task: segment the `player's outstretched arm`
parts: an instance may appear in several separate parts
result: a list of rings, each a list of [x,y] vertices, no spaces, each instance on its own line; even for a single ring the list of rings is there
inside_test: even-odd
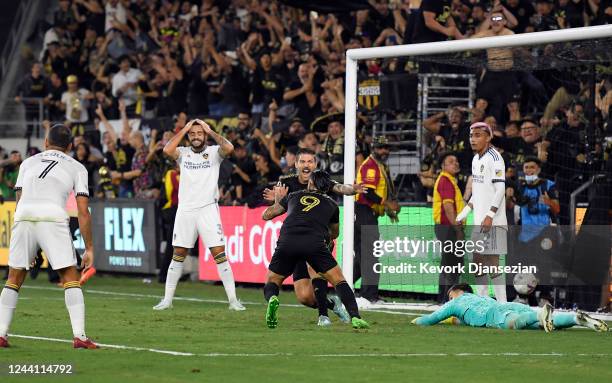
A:
[[[234,147],[232,143],[224,137],[215,132],[208,124],[201,120],[197,119],[196,122],[202,126],[207,134],[220,146],[219,151],[220,155],[225,158],[232,154]]]
[[[431,314],[422,316],[412,321],[412,323],[417,325],[426,326],[434,325],[447,319],[453,316],[457,316],[458,314],[455,309],[457,307],[453,299],[445,304],[440,308]]]
[[[267,221],[272,219],[283,214],[286,210],[286,204],[281,203],[281,199],[285,201],[284,197],[287,193],[288,189],[285,185],[280,186],[278,185],[274,187],[274,204],[266,209],[262,215],[262,219]]]
[[[165,146],[163,150],[164,154],[176,160],[179,155],[177,149],[179,145],[185,136],[189,131],[196,120],[190,120],[181,131],[169,140]]]
[[[366,188],[363,183],[349,184],[343,184],[335,183],[332,189],[334,193],[342,195],[348,195],[348,196],[357,194],[361,194],[366,193]]]
[[[85,252],[82,258],[82,264],[83,272],[92,267],[94,262],[94,254],[92,234],[91,223],[91,217],[88,206],[89,199],[85,196],[77,196],[76,198],[78,214],[79,227],[85,246]]]

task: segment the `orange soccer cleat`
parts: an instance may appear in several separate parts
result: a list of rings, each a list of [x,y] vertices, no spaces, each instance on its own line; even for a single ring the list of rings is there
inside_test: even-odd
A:
[[[91,268],[81,275],[80,282],[79,280],[80,285],[84,285],[90,278],[96,274],[96,269],[93,267],[91,267]]]
[[[78,349],[78,348],[91,349],[95,349],[99,348],[95,343],[88,338],[87,337],[84,341],[78,338],[74,338],[73,341],[73,348]]]

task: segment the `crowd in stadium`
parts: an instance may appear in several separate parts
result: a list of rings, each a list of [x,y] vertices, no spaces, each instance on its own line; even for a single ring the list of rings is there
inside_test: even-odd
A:
[[[345,50],[354,48],[428,42],[606,24],[612,15],[610,0],[514,0],[496,1],[448,0],[372,1],[372,8],[336,16],[304,11],[275,1],[249,0],[160,0],[59,0],[59,7],[44,34],[43,50],[18,89],[16,101],[44,97],[48,121],[68,123],[76,134],[73,155],[89,169],[91,195],[160,199],[171,204],[177,194],[167,190],[177,186],[175,165],[164,156],[161,150],[170,137],[192,117],[205,117],[236,146],[234,156],[225,162],[220,179],[222,204],[262,205],[261,191],[280,176],[293,170],[297,148],[311,148],[319,154],[322,165],[339,181],[342,175]],[[476,106],[457,105],[424,121],[425,143],[429,148],[420,173],[420,200],[431,194],[439,155],[450,150],[459,154],[461,188],[466,188],[472,156],[469,143],[469,123],[485,121],[494,129],[494,143],[506,156],[507,178],[516,183],[526,157],[534,157],[543,177],[557,181],[562,221],[566,221],[569,195],[593,169],[603,169],[604,154],[603,137],[611,136],[607,122],[612,95],[612,82],[597,74],[594,125],[586,135],[589,98],[589,79],[571,68],[562,73],[514,72],[490,55],[488,71],[450,67],[450,71],[478,73],[479,83]],[[360,79],[375,78],[386,74],[432,70],[449,71],[448,65],[415,65],[409,60],[371,60],[360,65]],[[21,157],[20,153],[7,154],[0,166],[1,194],[9,198]],[[359,113],[357,165],[370,154],[371,114]],[[133,118],[141,119],[142,132],[130,133]],[[106,121],[115,119],[123,121],[118,135]],[[516,200],[513,187],[508,187],[509,210]],[[514,88],[499,83],[521,85]]]

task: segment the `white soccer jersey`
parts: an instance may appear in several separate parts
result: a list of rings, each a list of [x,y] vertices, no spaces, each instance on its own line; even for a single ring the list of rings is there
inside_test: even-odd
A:
[[[179,195],[178,193],[179,204],[178,208],[182,210],[191,210],[200,208],[217,202],[219,197],[218,181],[219,175],[220,165],[223,159],[219,152],[220,147],[217,144],[212,146],[207,146],[205,150],[199,153],[194,152],[190,147],[177,147],[179,154],[178,161],[180,168]]]
[[[472,195],[471,200],[473,205],[474,221],[474,225],[480,225],[493,205],[493,200],[495,192],[494,184],[500,182],[505,184],[505,166],[504,161],[500,153],[491,146],[482,157],[478,153],[473,157],[472,166]],[[493,225],[503,226],[507,225],[505,195],[504,191],[504,196],[493,219]]]
[[[64,153],[56,150],[47,150],[25,160],[20,167],[15,189],[21,191],[21,195],[15,214],[14,221],[55,222],[67,222],[69,218],[65,210],[67,198],[73,190],[76,196],[88,196],[88,172],[82,164]]]

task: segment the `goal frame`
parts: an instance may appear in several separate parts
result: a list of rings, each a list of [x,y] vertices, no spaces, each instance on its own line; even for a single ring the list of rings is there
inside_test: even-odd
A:
[[[495,48],[505,48],[584,40],[589,40],[612,37],[612,25],[596,26],[502,36],[415,44],[354,49],[346,50],[345,98],[344,171],[344,181],[351,183],[355,180],[356,115],[358,106],[357,99],[357,77],[358,61],[363,60],[396,57],[429,55]],[[342,268],[344,276],[349,285],[353,288],[354,242],[354,197],[350,196],[344,196],[342,256]]]

